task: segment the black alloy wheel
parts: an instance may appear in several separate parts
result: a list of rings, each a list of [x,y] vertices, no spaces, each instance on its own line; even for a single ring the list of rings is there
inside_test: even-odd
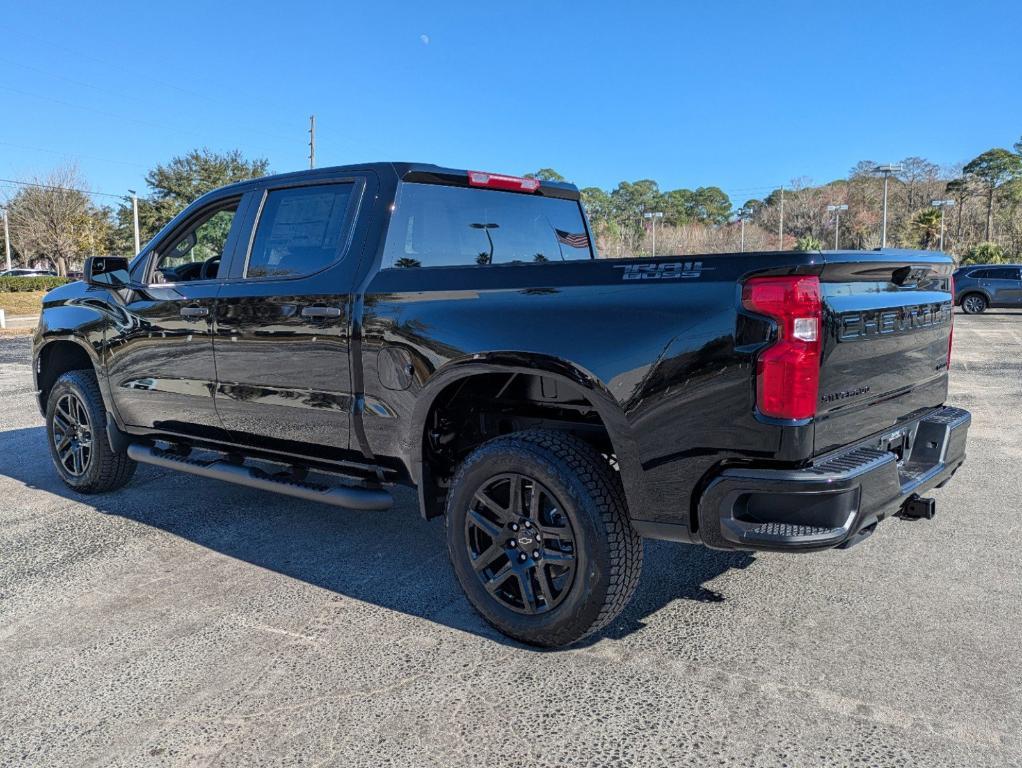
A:
[[[121,487],[129,481],[137,465],[122,451],[115,451],[107,435],[106,422],[108,414],[95,374],[92,370],[72,370],[60,375],[47,393],[46,420],[50,452],[54,466],[63,481],[74,490],[81,493],[97,493],[110,491]]]
[[[506,473],[485,481],[473,495],[470,509],[465,517],[465,547],[476,574],[488,593],[504,606],[519,613],[534,614],[550,611],[560,604],[572,586],[576,571],[575,534],[569,517],[553,493],[536,479],[520,473]]]
[[[57,458],[65,470],[74,477],[82,477],[89,468],[92,459],[94,434],[87,408],[75,392],[67,392],[57,400],[53,417],[52,438]]]
[[[642,561],[642,540],[631,526],[621,479],[605,452],[570,433],[533,429],[491,438],[466,456],[452,478],[446,506],[447,548],[456,576],[470,603],[488,623],[515,640],[546,647],[567,646],[600,630],[621,613],[638,583]]]

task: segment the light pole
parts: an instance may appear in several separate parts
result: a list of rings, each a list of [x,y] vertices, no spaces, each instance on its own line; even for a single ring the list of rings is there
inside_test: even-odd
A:
[[[139,226],[138,201],[136,191],[129,189],[132,201],[133,213],[134,241],[135,252],[136,256],[140,251],[140,235]]]
[[[745,223],[751,212],[748,208],[742,207],[735,212],[740,222],[740,252],[744,252],[745,244]]]
[[[4,234],[5,244],[6,270],[8,271],[12,270],[11,252],[9,230],[7,209],[3,207],[2,211]]]
[[[848,204],[832,204],[827,206],[827,210],[835,213],[835,240],[834,249],[838,251],[839,245],[839,234],[840,212],[848,209]]]
[[[955,206],[955,201],[950,199],[943,200],[935,200],[931,201],[931,205],[940,209],[940,228],[939,249],[942,253],[944,250],[945,220],[945,208]]]
[[[651,220],[652,230],[652,257],[656,258],[656,223],[657,219],[662,219],[664,215],[662,212],[646,212],[642,214],[644,218]]]
[[[878,173],[883,175],[884,182],[883,193],[883,215],[882,217],[881,248],[886,248],[887,221],[888,199],[888,182],[890,174],[902,172],[903,168],[900,164],[877,165],[873,170],[874,173]]]

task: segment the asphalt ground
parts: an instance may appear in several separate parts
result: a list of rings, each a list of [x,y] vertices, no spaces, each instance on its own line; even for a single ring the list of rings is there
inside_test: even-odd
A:
[[[967,462],[949,486],[936,492],[939,513],[933,522],[886,521],[872,538],[853,549],[812,555],[728,554],[686,545],[648,542],[641,586],[623,616],[593,642],[567,651],[540,652],[508,641],[487,627],[466,604],[447,563],[441,523],[420,521],[412,491],[400,491],[398,508],[388,514],[346,512],[144,466],[121,493],[82,497],[65,489],[50,466],[42,421],[33,402],[27,338],[0,339],[0,765],[373,766],[515,766],[839,765],[1022,766],[1022,525],[1022,312],[991,312],[977,317],[956,316],[951,402],[974,413]]]

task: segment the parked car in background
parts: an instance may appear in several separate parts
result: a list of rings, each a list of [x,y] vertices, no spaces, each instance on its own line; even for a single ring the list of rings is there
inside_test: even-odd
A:
[[[51,270],[46,270],[27,268],[16,268],[0,272],[0,277],[38,277],[57,276],[57,273]]]
[[[954,273],[955,301],[967,314],[978,314],[989,308],[1022,308],[1022,267],[1018,265],[988,265],[964,266]]]

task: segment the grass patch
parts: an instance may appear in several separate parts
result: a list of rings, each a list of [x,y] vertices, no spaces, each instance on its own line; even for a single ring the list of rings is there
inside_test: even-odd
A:
[[[6,311],[8,317],[19,316],[38,315],[41,310],[41,303],[46,291],[27,291],[23,292],[0,292],[0,308]]]

